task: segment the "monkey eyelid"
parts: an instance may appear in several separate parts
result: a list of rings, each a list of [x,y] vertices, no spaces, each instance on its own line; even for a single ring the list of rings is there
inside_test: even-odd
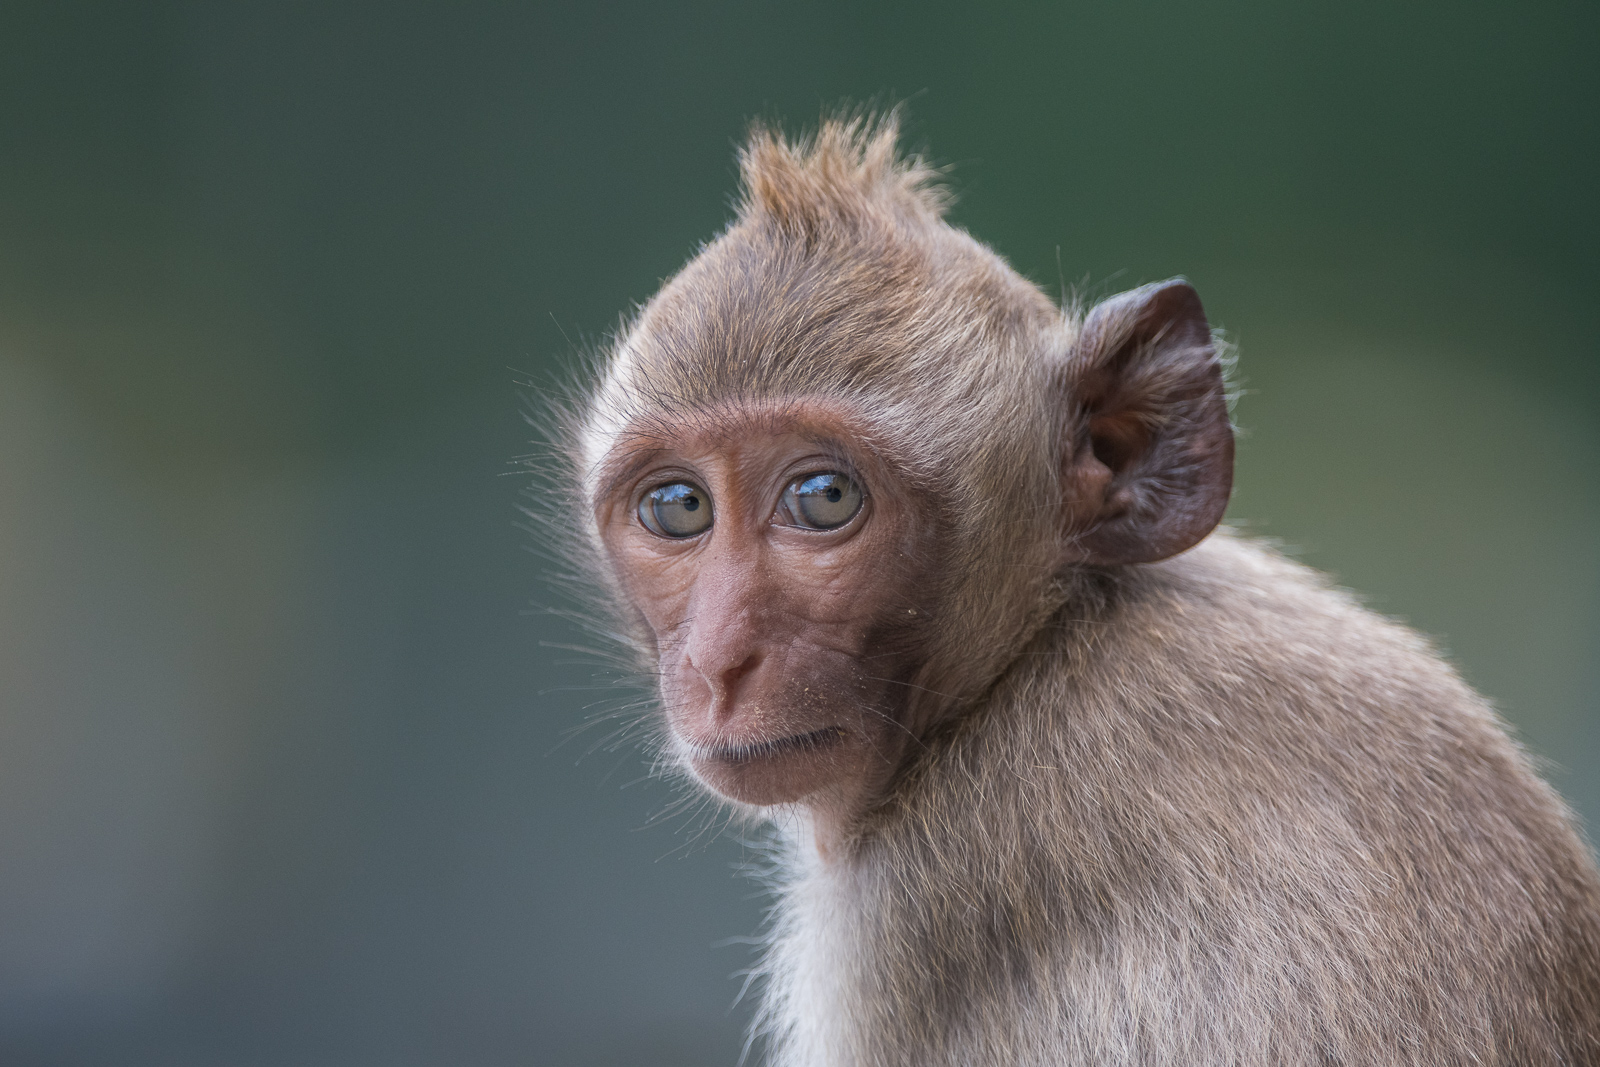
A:
[[[651,448],[628,455],[625,462],[609,462],[602,466],[593,495],[593,504],[597,506],[621,494],[625,486],[640,479],[643,471],[664,452],[664,448]],[[649,488],[633,487],[626,494],[636,506],[643,493],[672,482],[668,481],[654,482]]]

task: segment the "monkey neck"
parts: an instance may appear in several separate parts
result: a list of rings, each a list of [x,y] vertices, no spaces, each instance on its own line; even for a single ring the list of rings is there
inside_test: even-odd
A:
[[[784,840],[770,950],[764,969],[768,989],[758,1025],[772,1037],[779,1067],[952,1062],[946,1054],[932,1054],[914,1020],[954,1020],[985,1007],[970,997],[972,990],[1002,990],[1036,963],[1013,949],[1020,926],[1053,925],[1069,910],[1062,887],[1077,880],[1070,856],[1041,841],[1026,825],[1066,806],[1035,791],[1050,775],[1039,766],[1060,727],[1063,680],[1072,678],[1095,645],[1118,598],[1138,581],[1109,572],[1085,571],[1051,589],[1057,606],[975,704],[937,724],[888,786],[886,797],[845,835],[805,812],[790,812],[776,822]],[[996,983],[980,976],[996,970],[1006,977]]]
[[[832,810],[819,811],[809,818],[816,858],[823,864],[864,861],[861,855],[897,834],[896,827],[912,817],[907,804],[930,789],[938,790],[937,780],[951,771],[946,765],[952,750],[960,750],[969,738],[985,736],[987,720],[998,716],[1009,721],[1003,733],[1015,737],[1019,728],[1030,735],[1041,726],[1047,734],[1051,724],[1033,722],[1029,702],[1041,681],[1055,684],[1078,675],[1104,635],[1107,620],[1119,600],[1140,587],[1142,575],[1121,569],[1072,568],[1041,583],[1033,603],[1018,624],[1010,658],[997,662],[993,676],[980,680],[924,678],[923,692],[968,692],[974,696],[922,706],[922,718],[907,725],[918,735],[918,742],[908,748],[903,764],[887,775],[876,800],[856,815],[840,820]]]
[[[907,746],[898,766],[885,766],[878,781],[852,781],[850,790],[815,794],[797,805],[767,810],[768,819],[787,828],[788,835],[821,867],[858,862],[857,853],[883,836],[894,822],[904,818],[903,799],[916,792],[919,777],[936,773],[941,755],[957,737],[980,727],[995,703],[995,693],[1016,676],[1049,662],[1052,676],[1059,676],[1064,663],[1077,664],[1094,644],[1104,615],[1126,578],[1114,571],[1097,568],[1077,568],[1041,581],[1031,594],[1031,606],[1020,612],[1006,643],[1012,651],[1003,659],[962,664],[947,656],[916,674],[911,698],[899,722],[916,740]]]

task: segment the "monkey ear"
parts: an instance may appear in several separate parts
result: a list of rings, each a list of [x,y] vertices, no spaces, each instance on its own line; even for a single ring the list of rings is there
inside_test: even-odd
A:
[[[1184,279],[1174,279],[1119,294],[1094,307],[1085,320],[1069,362],[1068,401],[1075,409],[1067,424],[1072,439],[1063,443],[1067,562],[1113,564],[1153,562],[1185,550],[1204,538],[1221,520],[1231,491],[1234,446],[1220,361],[1197,293]]]

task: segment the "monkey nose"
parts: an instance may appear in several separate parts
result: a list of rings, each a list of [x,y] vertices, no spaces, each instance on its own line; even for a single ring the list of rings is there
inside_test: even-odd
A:
[[[753,672],[761,661],[761,653],[752,651],[729,665],[720,667],[703,664],[694,664],[695,668],[704,679],[710,691],[714,713],[725,713],[731,711],[738,694],[738,689],[742,680]]]

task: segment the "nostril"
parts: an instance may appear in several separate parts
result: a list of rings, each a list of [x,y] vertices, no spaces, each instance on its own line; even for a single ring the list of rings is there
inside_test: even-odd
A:
[[[726,695],[730,697],[740,681],[755,670],[761,660],[759,654],[753,653],[743,661],[723,671],[719,680]]]
[[[763,658],[759,652],[753,652],[729,666],[719,667],[717,661],[727,663],[729,658],[707,656],[702,658],[689,658],[686,665],[702,678],[713,707],[726,711],[731,710],[739,695],[738,690],[741,682],[758,668]]]

